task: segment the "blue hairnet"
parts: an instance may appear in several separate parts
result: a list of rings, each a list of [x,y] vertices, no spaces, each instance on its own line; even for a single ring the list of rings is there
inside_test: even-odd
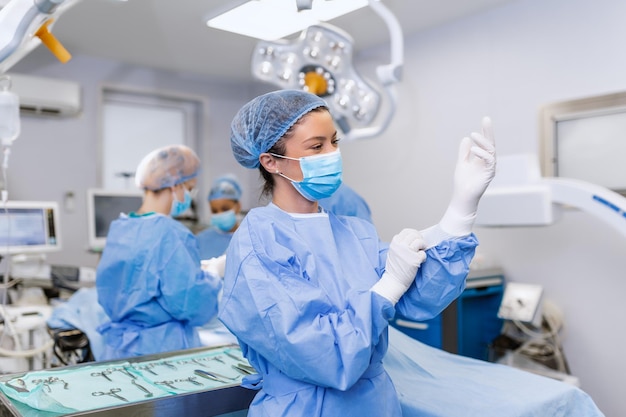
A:
[[[221,199],[240,200],[242,192],[239,184],[236,179],[232,176],[222,176],[214,181],[209,193],[208,198],[208,202],[216,199]]]
[[[169,145],[152,151],[142,159],[137,168],[135,175],[135,183],[140,188],[150,190],[157,190],[170,187],[182,183],[191,179],[198,175],[200,162],[198,157],[192,149],[183,145]]]
[[[327,106],[326,102],[314,94],[298,90],[278,90],[257,97],[243,106],[236,115],[231,124],[231,146],[236,160],[243,166],[247,168],[257,168],[259,164],[259,156],[270,149],[303,115],[318,107]]]

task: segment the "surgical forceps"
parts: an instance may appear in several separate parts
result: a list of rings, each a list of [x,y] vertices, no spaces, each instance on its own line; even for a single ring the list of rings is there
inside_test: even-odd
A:
[[[148,398],[153,396],[153,393],[141,385],[136,382],[136,379],[132,379],[131,382],[134,385],[146,394],[144,396]]]
[[[64,387],[64,389],[68,389],[69,384],[65,381],[56,377],[50,377],[44,380],[40,379],[36,379],[32,380],[32,383],[39,385],[38,384],[42,383],[45,388],[46,388],[48,392],[52,392],[51,391],[50,385],[56,383],[62,383]]]
[[[95,392],[92,392],[92,396],[101,396],[106,395],[114,397],[125,402],[129,401],[125,398],[117,394],[122,390],[119,388],[112,388],[110,391],[106,392],[99,391]]]
[[[189,382],[197,386],[201,386],[205,385],[201,383],[196,380],[197,378],[194,376],[190,376],[190,377],[183,379],[177,379],[173,382],[179,383],[184,382]]]
[[[239,378],[239,376],[235,377],[230,377],[223,375],[217,373],[212,371],[210,372],[205,370],[197,369],[193,371],[195,375],[203,377],[217,382],[227,383],[229,382],[224,380],[224,379],[228,380],[233,381]]]
[[[129,372],[126,368],[122,367],[120,368],[110,368],[112,372],[113,371],[118,371],[126,375],[132,379],[133,380],[137,378],[138,377]]]
[[[112,382],[112,381],[108,376],[113,372],[109,369],[104,370],[99,372],[93,372],[92,371],[91,376],[96,377],[101,376]]]

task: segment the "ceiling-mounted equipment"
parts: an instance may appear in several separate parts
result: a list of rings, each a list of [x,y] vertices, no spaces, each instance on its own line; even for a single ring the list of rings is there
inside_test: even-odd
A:
[[[400,26],[394,15],[378,0],[369,0],[368,4],[385,22],[389,30],[391,43],[391,63],[377,67],[377,76],[382,90],[377,89],[362,78],[352,64],[354,42],[350,35],[340,29],[329,24],[322,23],[307,27],[296,40],[260,41],[256,46],[252,60],[252,73],[255,78],[275,85],[282,89],[300,89],[311,92],[325,99],[334,118],[345,139],[351,140],[377,136],[387,128],[395,111],[396,97],[394,84],[401,80],[403,61],[403,39]],[[379,114],[384,108],[384,114]]]
[[[79,0],[9,0],[0,10],[0,74],[5,72],[26,55],[42,43],[63,63],[67,62],[71,57],[69,53],[50,31],[56,19],[65,11]]]
[[[276,40],[300,32],[308,27],[322,22],[326,22],[342,15],[367,6],[369,0],[291,0],[237,0],[230,3],[227,7],[217,10],[205,19],[207,26],[263,40]]]

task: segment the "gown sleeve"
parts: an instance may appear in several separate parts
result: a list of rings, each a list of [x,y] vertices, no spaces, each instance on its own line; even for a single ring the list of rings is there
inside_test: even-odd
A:
[[[189,236],[186,240],[182,239],[174,246],[169,254],[169,258],[162,273],[162,278],[160,282],[160,293],[159,302],[166,311],[179,321],[185,321],[194,326],[204,324],[216,316],[218,308],[218,294],[222,285],[220,278],[207,273],[200,268],[200,262],[195,237]]]
[[[461,294],[465,287],[465,280],[469,270],[469,266],[479,242],[473,233],[467,236],[444,240],[436,246],[426,250],[427,257],[418,270],[415,280],[396,306],[397,312],[410,319],[421,321],[430,319],[436,316]]]

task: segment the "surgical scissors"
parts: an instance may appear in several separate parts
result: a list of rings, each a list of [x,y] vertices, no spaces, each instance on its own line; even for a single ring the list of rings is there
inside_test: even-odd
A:
[[[108,392],[101,392],[103,391],[92,392],[92,396],[101,396],[106,395],[114,397],[121,400],[125,402],[128,402],[128,400],[117,394],[122,390],[119,388],[113,388]]]

